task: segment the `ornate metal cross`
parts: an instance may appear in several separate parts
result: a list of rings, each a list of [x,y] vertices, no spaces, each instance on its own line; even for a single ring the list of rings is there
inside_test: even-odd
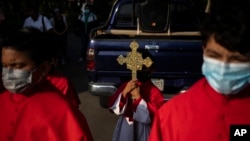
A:
[[[139,46],[137,42],[136,41],[132,41],[130,45],[130,47],[132,51],[127,53],[127,57],[123,57],[122,55],[119,55],[117,59],[118,63],[122,65],[122,64],[126,63],[127,69],[130,69],[132,72],[132,80],[136,80],[137,78],[137,70],[142,70],[142,66],[145,65],[146,67],[150,67],[151,66],[153,62],[152,61],[149,57],[147,57],[144,59],[142,58],[142,54],[138,52],[137,51],[137,50]]]

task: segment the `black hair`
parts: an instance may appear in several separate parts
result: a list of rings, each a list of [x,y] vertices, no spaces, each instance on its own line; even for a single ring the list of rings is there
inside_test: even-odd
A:
[[[142,66],[142,70],[138,70],[137,73],[137,77],[139,81],[143,82],[147,81],[151,78],[151,74],[154,68],[155,64],[154,62],[155,62],[154,56],[148,51],[146,50],[147,51],[142,51],[141,54],[142,54],[142,58],[145,59],[148,57],[150,58],[152,62],[151,66],[148,67],[144,65]]]
[[[43,63],[51,60],[51,56],[53,52],[53,47],[51,43],[51,38],[46,34],[35,28],[23,28],[20,30],[12,32],[14,33],[9,34],[3,42],[2,47],[3,48],[10,48],[19,52],[23,52],[27,53],[28,57],[35,62],[36,65],[38,66]]]
[[[249,15],[250,9],[250,0],[239,1],[231,0],[211,0],[211,3],[210,12],[206,18],[205,19],[204,23],[201,28],[201,33],[203,41],[203,43],[206,47],[206,44],[210,37],[214,37],[215,41],[222,46],[230,51],[235,51],[240,53],[244,55],[245,54],[250,53],[250,45],[249,38],[250,32],[249,28],[250,24],[249,19],[250,21],[250,13]]]
[[[28,11],[32,11],[37,13],[38,11],[39,13],[39,5],[40,7],[39,3],[33,2],[34,3],[30,3],[26,5],[26,10]]]
[[[155,59],[153,55],[147,50],[141,52],[143,60],[144,59],[148,57],[150,58],[152,62],[151,66],[147,67],[144,65],[143,64],[142,70],[147,69],[153,69],[155,66]]]

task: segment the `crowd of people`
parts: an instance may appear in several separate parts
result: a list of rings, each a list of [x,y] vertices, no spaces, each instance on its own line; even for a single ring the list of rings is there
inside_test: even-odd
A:
[[[23,10],[23,14],[20,18],[24,20],[19,25],[15,25],[19,28],[33,27],[38,29],[42,32],[44,32],[53,38],[54,47],[56,52],[55,56],[57,56],[57,64],[66,64],[69,59],[68,56],[68,33],[71,27],[71,32],[74,30],[78,30],[75,32],[79,33],[80,42],[81,46],[79,51],[80,53],[78,57],[78,61],[83,61],[85,58],[89,39],[89,35],[91,30],[99,25],[99,21],[96,15],[93,10],[94,6],[93,1],[87,0],[83,0],[78,7],[80,9],[75,12],[79,12],[75,19],[71,19],[74,17],[69,17],[69,13],[67,13],[60,7],[55,6],[54,8],[51,8],[50,12],[46,11],[42,11],[41,5],[37,3],[33,3],[27,4]],[[0,42],[8,31],[12,31],[14,28],[6,25],[4,12],[0,7]],[[9,19],[11,18],[6,17]],[[69,22],[71,25],[70,27]]]
[[[68,47],[67,49],[68,39],[68,28],[69,30],[68,20],[66,16],[62,11],[61,9],[57,7],[53,9],[51,13],[51,17],[49,18],[39,12],[39,7],[37,6],[31,5],[28,9],[27,14],[28,12],[28,16],[24,21],[23,27],[33,27],[38,29],[42,32],[46,32],[54,38],[54,47],[57,51],[56,53],[59,65],[60,64],[65,64],[67,59],[67,53]],[[79,35],[81,39],[81,47],[79,59],[78,61],[82,61],[85,59],[86,55],[87,48],[89,41],[89,35],[91,30],[99,25],[97,17],[93,12],[93,5],[89,3],[87,1],[83,3],[82,2],[81,11],[78,17],[77,18],[77,22],[76,24]]]
[[[211,2],[211,6],[205,18],[200,31],[203,43],[203,62],[201,70],[204,76],[185,92],[177,95],[170,100],[166,102],[161,91],[151,82],[151,75],[154,70],[154,57],[148,52],[141,52],[144,59],[149,56],[153,63],[150,67],[143,66],[141,70],[137,70],[137,79],[128,81],[121,85],[109,100],[109,111],[113,114],[120,116],[114,130],[113,141],[230,141],[231,127],[235,125],[240,126],[250,125],[250,115],[247,111],[250,107],[250,53],[249,42],[250,18],[249,11],[250,1],[217,0]],[[1,65],[2,79],[0,87],[0,141],[27,141],[93,141],[93,137],[84,115],[79,109],[80,102],[78,95],[70,81],[67,77],[57,70],[57,49],[50,51],[55,46],[60,44],[67,34],[68,25],[66,19],[58,8],[54,9],[52,19],[48,18],[39,13],[34,6],[30,12],[30,16],[25,20],[22,28],[6,36],[1,42]],[[78,20],[87,21],[82,27],[83,45],[87,44],[86,34],[90,34],[86,27],[91,26],[96,17],[89,12],[89,6],[84,6]],[[61,51],[61,58],[65,60],[65,45]],[[5,17],[0,9],[0,25]],[[56,38],[57,44],[49,44]],[[57,36],[51,39],[51,32]]]

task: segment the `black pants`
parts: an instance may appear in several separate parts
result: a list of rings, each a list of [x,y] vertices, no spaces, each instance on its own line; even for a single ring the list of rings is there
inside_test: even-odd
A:
[[[67,35],[67,33],[66,33],[62,35],[55,35],[55,43],[57,50],[57,55],[59,60],[63,60],[62,59],[66,60],[67,58],[67,45],[68,41],[66,40],[68,40]]]

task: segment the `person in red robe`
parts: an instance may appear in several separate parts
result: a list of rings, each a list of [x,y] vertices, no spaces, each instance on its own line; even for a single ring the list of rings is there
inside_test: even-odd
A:
[[[154,62],[151,67],[147,68],[143,66],[141,71],[138,71],[137,74],[138,80],[131,80],[122,84],[117,90],[114,95],[109,98],[108,106],[110,111],[120,117],[117,122],[114,132],[113,136],[112,141],[147,141],[148,136],[151,126],[151,122],[153,121],[154,115],[158,109],[165,101],[162,92],[151,82],[150,75],[153,69]],[[143,52],[142,55],[143,58],[150,57],[153,61],[153,56],[148,52]]]
[[[12,34],[3,42],[1,51],[2,73],[2,82],[5,89],[0,94],[0,141],[80,141],[93,141],[93,138],[84,115],[76,108],[70,102],[62,93],[46,79],[46,76],[51,69],[51,64],[50,59],[52,59],[45,54],[50,50],[51,46],[48,45],[45,38],[41,34],[30,29],[22,29],[22,30]]]
[[[81,103],[80,99],[77,92],[72,83],[68,78],[64,75],[54,66],[52,66],[52,68],[47,75],[46,78],[52,85],[58,89],[61,93],[62,94],[78,109]],[[4,90],[4,87],[1,80],[0,82],[0,92]]]
[[[149,137],[149,141],[230,141],[232,138],[230,130],[234,129],[234,126],[239,126],[250,125],[250,115],[249,111],[250,105],[250,44],[249,40],[250,28],[249,19],[250,5],[249,1],[217,0],[211,2],[210,12],[201,29],[201,33],[203,41],[203,53],[204,59],[202,67],[204,78],[195,83],[191,88],[184,93],[179,94],[168,101],[159,109],[155,117]],[[244,137],[237,139],[240,140],[244,138]]]
[[[45,78],[50,81],[49,82],[53,85],[64,95],[65,95],[68,100],[78,109],[81,103],[80,99],[77,92],[72,83],[66,76],[57,69],[58,63],[57,65],[58,60],[57,55],[57,48],[51,48],[50,50],[46,55],[51,57],[51,62],[52,66],[51,69]],[[0,81],[0,91],[4,88],[2,84],[2,81]],[[51,43],[53,43],[53,41],[48,42]],[[36,31],[39,32],[41,31]],[[53,39],[52,37],[51,39]]]

